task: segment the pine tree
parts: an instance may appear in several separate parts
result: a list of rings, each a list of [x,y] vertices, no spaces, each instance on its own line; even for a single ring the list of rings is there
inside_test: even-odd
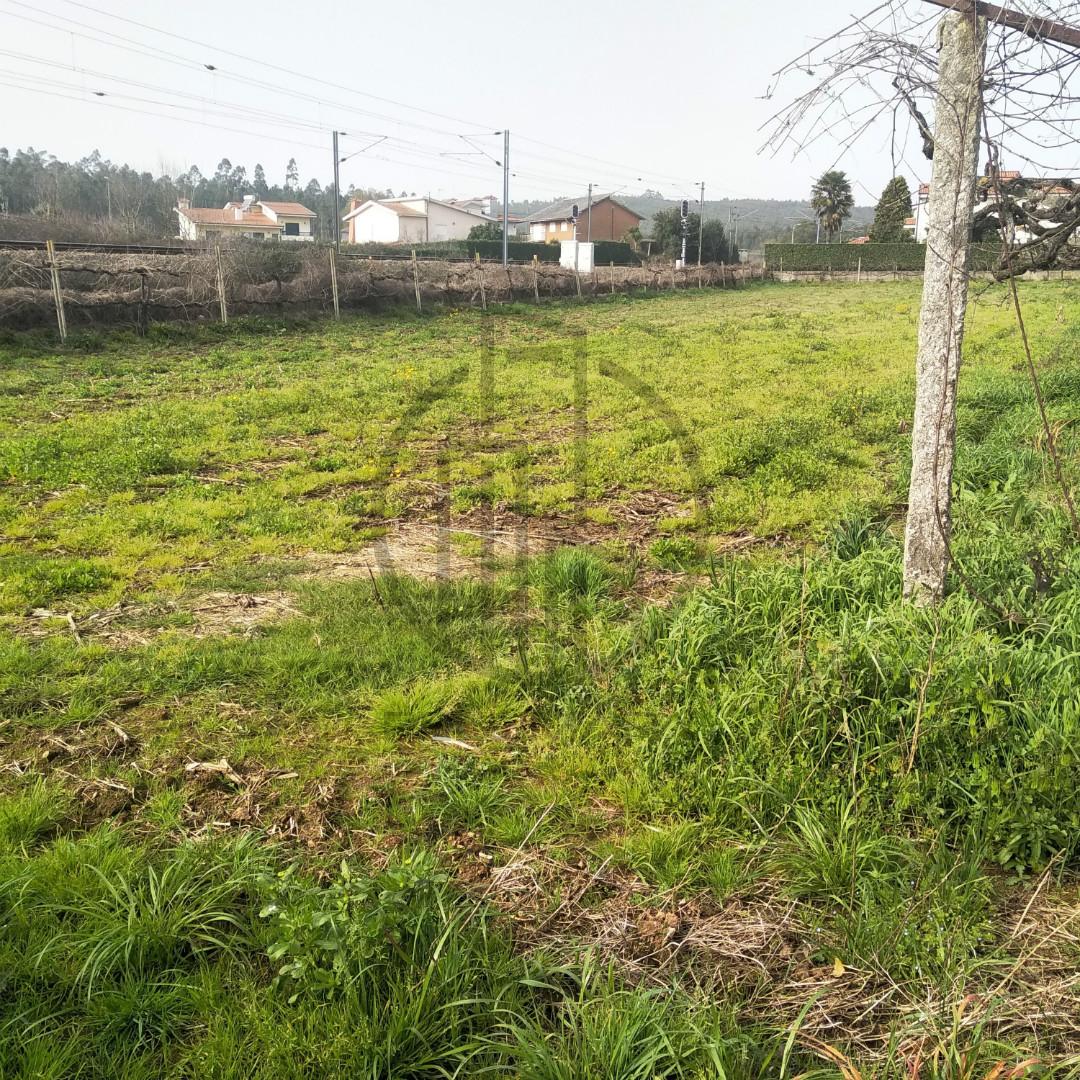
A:
[[[896,176],[888,182],[876,207],[874,219],[869,231],[870,240],[876,243],[894,243],[914,238],[904,227],[905,220],[912,214],[911,192],[907,180],[902,176]]]

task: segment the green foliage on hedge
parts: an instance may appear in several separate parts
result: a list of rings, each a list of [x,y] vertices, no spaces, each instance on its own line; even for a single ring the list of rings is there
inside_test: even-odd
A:
[[[618,266],[627,266],[638,265],[640,261],[630,244],[619,241],[594,241],[594,263],[597,267],[613,263]]]
[[[445,259],[475,259],[477,252],[483,261],[502,261],[502,240],[459,240],[413,244],[401,243],[343,244],[343,253],[350,254],[393,255],[408,259],[414,249],[418,256]],[[535,254],[542,263],[558,263],[561,245],[535,242],[511,240],[508,245],[508,257],[515,262],[531,262]],[[613,263],[620,266],[637,265],[639,261],[629,244],[615,241],[596,241],[594,245],[594,258],[597,266]]]
[[[895,243],[841,244],[785,244],[777,243],[764,245],[765,263],[769,269],[795,271],[854,271],[861,267],[865,271],[892,271],[896,270],[921,271],[924,267],[927,246],[910,242]],[[998,265],[1001,252],[1000,244],[977,244],[972,246],[972,268],[977,269],[990,269]]]
[[[502,240],[457,240],[413,244],[399,243],[348,244],[342,246],[345,253],[358,254],[391,255],[408,259],[413,249],[418,256],[451,260],[456,259],[474,259],[478,252],[482,260],[502,260]],[[524,241],[510,241],[508,245],[508,257],[514,262],[531,262],[535,253],[541,262],[558,263],[560,246]]]

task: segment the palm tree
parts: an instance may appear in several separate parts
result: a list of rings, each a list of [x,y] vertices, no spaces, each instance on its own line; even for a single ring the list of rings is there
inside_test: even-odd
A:
[[[843,171],[829,170],[816,180],[812,188],[811,199],[811,206],[815,214],[825,229],[828,241],[831,242],[832,236],[841,229],[844,220],[851,215],[854,203],[850,182]]]

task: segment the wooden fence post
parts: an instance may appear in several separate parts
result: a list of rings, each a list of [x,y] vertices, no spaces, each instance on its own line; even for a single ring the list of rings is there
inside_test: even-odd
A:
[[[340,320],[340,309],[335,249],[331,246],[329,250],[330,268],[331,284],[334,316],[335,320]]]
[[[610,264],[610,291],[613,295],[615,291],[615,284],[614,261],[612,260]]]
[[[67,333],[66,317],[63,300],[59,267],[56,262],[54,241],[48,239],[46,247],[49,262],[51,283],[59,334],[61,343],[66,343]]]
[[[222,324],[227,325],[228,317],[225,290],[225,286],[220,244],[215,244],[215,253],[216,279],[219,301],[220,315]]]
[[[421,294],[418,273],[418,263],[415,249],[411,249],[411,255],[413,283],[417,310],[418,314],[422,314]]]
[[[539,292],[538,258],[538,255],[534,253],[533,258],[533,277],[534,299],[537,304],[540,299]]]
[[[140,273],[140,299],[138,316],[137,331],[140,336],[146,336],[149,324],[149,314],[148,310],[149,298],[149,288],[148,273],[144,271]]]
[[[676,271],[674,261],[672,265],[671,276],[671,287],[674,291],[676,287]]]
[[[476,271],[479,282],[479,288],[482,306],[482,310],[487,311],[486,295],[483,271],[479,252],[477,252],[475,257],[476,265]]]
[[[857,264],[857,284],[861,284],[861,256],[859,256]]]
[[[580,277],[578,270],[575,268],[573,272],[575,277],[577,298],[581,301],[582,295]]]

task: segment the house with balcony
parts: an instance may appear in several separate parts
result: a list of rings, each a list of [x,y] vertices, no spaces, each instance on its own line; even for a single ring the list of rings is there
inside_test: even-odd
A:
[[[194,242],[204,241],[209,237],[239,237],[258,240],[315,241],[316,214],[298,202],[273,201],[259,200],[255,195],[246,195],[241,201],[229,201],[223,208],[192,207],[186,198],[180,198],[176,209],[180,238]]]

